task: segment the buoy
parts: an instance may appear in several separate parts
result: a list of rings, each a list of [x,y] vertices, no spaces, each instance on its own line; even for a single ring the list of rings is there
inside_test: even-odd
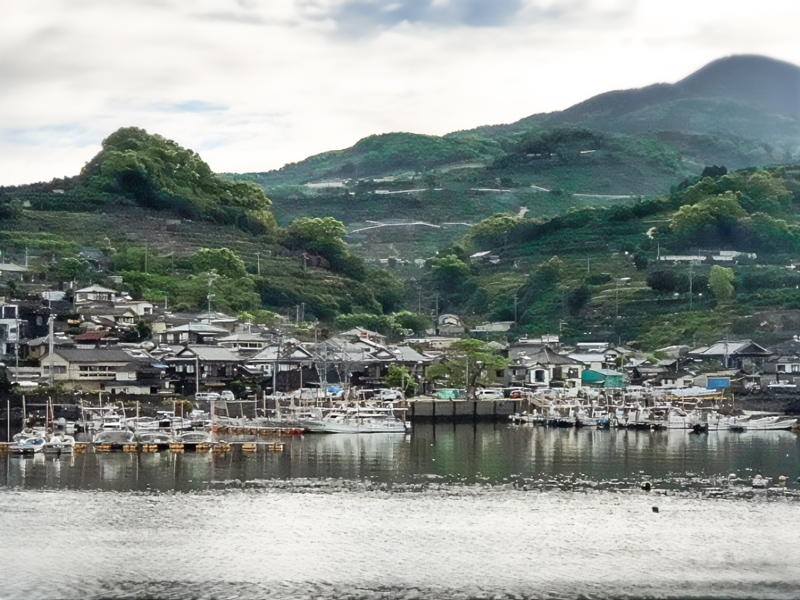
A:
[[[651,485],[651,484],[648,480],[641,485],[641,488],[645,491],[650,491],[652,486]]]
[[[653,506],[652,508],[652,512],[655,513],[659,513],[659,508],[657,506]]]
[[[784,475],[780,475],[778,478],[778,482],[780,486],[785,486],[788,479],[788,477]]]

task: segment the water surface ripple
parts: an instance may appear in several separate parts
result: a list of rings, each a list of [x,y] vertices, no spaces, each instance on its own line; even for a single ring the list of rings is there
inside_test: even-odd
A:
[[[195,598],[199,599],[312,598],[385,599],[672,598],[796,598],[800,592],[800,552],[795,525],[800,519],[798,440],[794,434],[763,436],[682,436],[611,432],[566,432],[494,426],[418,428],[413,436],[310,436],[288,441],[284,452],[247,456],[90,454],[61,459],[0,457],[0,599]],[[751,479],[757,472],[767,477],[789,476],[789,487],[752,488]]]

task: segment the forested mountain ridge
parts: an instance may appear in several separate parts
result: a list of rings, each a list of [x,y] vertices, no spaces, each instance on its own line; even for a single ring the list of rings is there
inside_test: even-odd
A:
[[[110,285],[109,276],[120,276],[125,289],[138,299],[167,304],[177,310],[203,309],[213,299],[213,307],[227,312],[257,314],[267,310],[292,314],[301,308],[307,318],[330,319],[353,310],[380,313],[398,308],[403,287],[392,275],[367,264],[352,253],[343,238],[347,231],[334,219],[298,219],[284,229],[277,226],[266,194],[252,183],[220,179],[197,154],[172,141],[137,128],[123,128],[107,137],[101,150],[77,176],[41,184],[0,188],[0,247],[4,259],[28,263],[35,281],[56,286],[94,282]],[[25,286],[15,286],[7,294],[25,293]]]
[[[332,215],[360,234],[350,240],[382,258],[413,259],[430,255],[434,239],[454,240],[460,233],[458,227],[446,226],[434,233],[424,228],[407,228],[399,245],[393,231],[369,228],[376,222],[473,223],[498,211],[527,212],[541,216],[554,216],[574,207],[611,205],[627,197],[652,197],[667,193],[675,182],[699,174],[706,165],[725,165],[729,170],[790,163],[800,155],[800,67],[760,56],[735,56],[715,61],[675,84],[656,84],[642,89],[614,91],[596,96],[560,112],[534,115],[506,125],[483,126],[442,136],[399,133],[369,136],[348,149],[323,153],[274,171],[227,176],[257,182],[273,200],[273,212],[280,223],[302,216]]]
[[[723,168],[709,168],[703,176],[684,180],[663,197],[619,203],[614,206],[575,209],[549,219],[499,214],[477,223],[461,242],[443,248],[428,263],[428,269],[419,284],[423,299],[432,295],[444,311],[482,315],[491,320],[514,321],[516,334],[560,333],[578,339],[635,340],[647,350],[671,344],[699,344],[726,334],[759,339],[767,344],[789,338],[800,324],[800,272],[797,268],[800,251],[800,165],[790,165],[765,169],[748,169],[728,174]]]

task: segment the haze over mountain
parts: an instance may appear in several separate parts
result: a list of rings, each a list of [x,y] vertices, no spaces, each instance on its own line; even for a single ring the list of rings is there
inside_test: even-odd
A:
[[[514,125],[536,122],[550,126],[572,124],[607,131],[625,133],[664,130],[695,132],[723,132],[761,140],[781,142],[800,131],[800,67],[761,56],[742,55],[724,58],[713,62],[675,84],[657,84],[640,89],[615,91],[596,96],[565,110],[544,116],[534,115]]]
[[[471,162],[481,158],[487,164],[504,152],[515,137],[532,131],[562,127],[581,127],[604,133],[623,134],[659,134],[663,142],[686,155],[693,170],[699,164],[727,160],[735,168],[779,162],[800,153],[800,66],[760,56],[742,55],[718,59],[673,85],[661,83],[638,89],[613,91],[599,95],[559,112],[532,115],[511,124],[481,126],[468,131],[456,132],[443,137],[419,136],[420,141],[430,145],[436,140],[479,136],[501,143],[502,148],[473,147],[462,162]],[[258,174],[258,180],[263,184],[310,182],[339,177],[374,177],[409,169],[421,171],[446,163],[453,164],[459,162],[453,155],[453,144],[435,160],[415,147],[403,148],[393,144],[392,137],[398,135],[408,138],[411,134],[388,134],[368,138],[347,149],[320,154],[271,172]],[[394,159],[378,167],[372,159],[377,151],[392,154]],[[723,136],[726,140],[691,137],[704,134]],[[381,147],[364,142],[381,139]],[[645,189],[641,193],[652,193],[657,190]],[[439,142],[439,151],[447,145]],[[348,161],[355,168],[348,171]],[[681,136],[664,136],[667,132]]]

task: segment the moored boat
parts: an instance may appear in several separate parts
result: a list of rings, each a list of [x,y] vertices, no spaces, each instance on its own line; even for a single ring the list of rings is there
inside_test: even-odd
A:
[[[317,419],[302,420],[303,427],[309,432],[324,433],[406,433],[410,428],[410,424],[396,416],[393,409],[373,406],[355,406],[339,408],[328,412],[324,417]]]
[[[73,436],[65,434],[53,433],[43,446],[44,453],[57,455],[71,453],[73,452],[75,444],[75,439]]]
[[[12,443],[9,447],[9,452],[14,455],[32,455],[41,452],[45,443],[45,439],[42,437],[25,437]]]

